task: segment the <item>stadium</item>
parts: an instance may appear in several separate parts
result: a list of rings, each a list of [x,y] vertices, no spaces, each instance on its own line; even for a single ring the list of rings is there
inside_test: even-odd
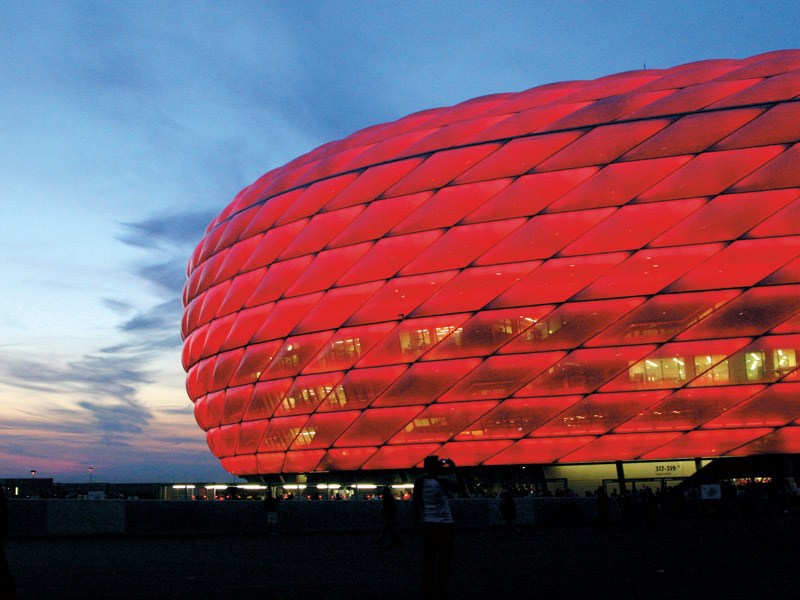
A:
[[[666,69],[629,71],[589,81],[568,81],[474,99],[367,128],[316,149],[268,173],[246,188],[211,222],[190,259],[183,300],[183,363],[197,424],[206,432],[209,448],[230,473],[255,481],[309,482],[409,481],[427,454],[450,457],[476,480],[561,481],[578,490],[609,482],[640,481],[666,486],[689,478],[721,457],[777,459],[784,473],[800,449],[800,125],[800,51],[787,50],[741,59],[707,60]]]

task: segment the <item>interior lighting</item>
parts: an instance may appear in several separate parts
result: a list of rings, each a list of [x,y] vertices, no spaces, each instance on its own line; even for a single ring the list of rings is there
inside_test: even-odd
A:
[[[357,489],[367,490],[376,489],[378,485],[372,484],[355,484],[353,487]]]
[[[241,485],[237,485],[237,488],[240,489],[253,490],[266,489],[266,486],[259,485],[255,484],[243,484]]]

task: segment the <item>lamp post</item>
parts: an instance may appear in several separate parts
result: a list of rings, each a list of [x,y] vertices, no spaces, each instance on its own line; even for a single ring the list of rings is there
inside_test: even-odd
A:
[[[35,476],[37,471],[35,470],[30,470],[32,479],[35,479]]]
[[[92,486],[92,479],[93,467],[89,467],[88,469],[89,473],[89,486],[87,496],[88,499]]]

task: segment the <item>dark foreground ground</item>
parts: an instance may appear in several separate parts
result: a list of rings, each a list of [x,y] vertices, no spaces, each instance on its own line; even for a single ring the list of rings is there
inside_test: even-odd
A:
[[[510,598],[663,599],[749,599],[796,598],[800,596],[800,515],[792,513],[745,518],[713,516],[660,521],[654,525],[624,529],[618,526],[602,532],[591,526],[526,529],[513,539],[502,539],[498,530],[458,530],[450,597],[461,600]],[[383,600],[419,598],[420,540],[403,533],[404,547],[378,549],[371,544],[372,534],[294,534],[276,537],[249,536],[86,539],[19,539],[8,542],[5,550],[22,600],[87,598],[108,599],[287,598],[374,598]]]

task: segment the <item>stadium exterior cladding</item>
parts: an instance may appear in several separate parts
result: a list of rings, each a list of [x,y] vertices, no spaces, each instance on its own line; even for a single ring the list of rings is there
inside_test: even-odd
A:
[[[643,70],[477,98],[452,107],[423,111],[320,147],[267,174],[241,192],[209,226],[189,263],[182,322],[187,389],[210,448],[229,472],[246,476],[341,471],[409,469],[434,452],[467,466],[597,463],[800,452],[800,113],[800,52],[793,49],[737,60],[708,60],[664,70]]]

